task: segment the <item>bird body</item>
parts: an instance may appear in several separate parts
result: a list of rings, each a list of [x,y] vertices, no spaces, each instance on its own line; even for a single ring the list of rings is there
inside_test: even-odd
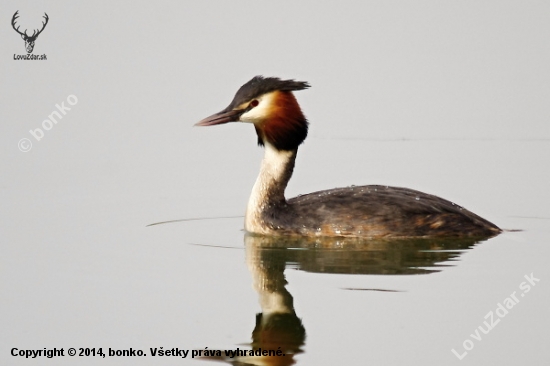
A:
[[[439,237],[460,236],[490,237],[502,232],[496,225],[447,200],[411,189],[373,185],[338,188],[302,195],[286,200],[284,193],[293,171],[298,148],[307,136],[308,122],[292,92],[310,87],[306,82],[257,76],[241,87],[228,107],[222,111],[204,119],[195,125],[206,126],[239,121],[254,124],[258,139],[258,144],[266,148],[259,175],[253,188],[247,207],[245,218],[245,228],[248,232],[265,235],[278,235],[383,238],[408,237]]]

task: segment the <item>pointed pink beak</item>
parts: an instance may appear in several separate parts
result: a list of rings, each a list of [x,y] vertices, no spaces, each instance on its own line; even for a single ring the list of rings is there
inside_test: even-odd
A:
[[[224,124],[230,122],[236,122],[244,111],[245,110],[235,110],[231,109],[233,110],[225,111],[225,110],[212,115],[202,120],[195,124],[195,126],[211,126],[220,124]]]

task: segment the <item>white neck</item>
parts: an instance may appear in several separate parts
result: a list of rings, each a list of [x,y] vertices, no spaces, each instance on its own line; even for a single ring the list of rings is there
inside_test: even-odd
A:
[[[284,192],[293,171],[297,150],[287,151],[278,150],[266,141],[265,146],[265,151],[259,175],[255,183],[249,200],[245,217],[245,229],[249,232],[261,234],[268,234],[270,231],[268,226],[263,219],[262,214],[267,208],[286,204]]]

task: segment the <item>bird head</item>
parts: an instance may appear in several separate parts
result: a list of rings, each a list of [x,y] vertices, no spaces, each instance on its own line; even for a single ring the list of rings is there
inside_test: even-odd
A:
[[[262,146],[266,143],[269,143],[279,150],[294,150],[306,139],[308,128],[308,123],[297,101],[292,92],[310,87],[307,82],[291,80],[283,80],[273,77],[256,76],[240,87],[232,101],[227,108],[204,119],[197,123],[196,126],[210,126],[233,122],[244,122],[253,124],[258,136],[258,144]]]

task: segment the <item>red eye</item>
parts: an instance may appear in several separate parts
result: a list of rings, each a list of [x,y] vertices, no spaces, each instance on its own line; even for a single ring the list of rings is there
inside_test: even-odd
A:
[[[257,100],[253,100],[250,104],[251,107],[256,107],[259,103],[259,101]]]

